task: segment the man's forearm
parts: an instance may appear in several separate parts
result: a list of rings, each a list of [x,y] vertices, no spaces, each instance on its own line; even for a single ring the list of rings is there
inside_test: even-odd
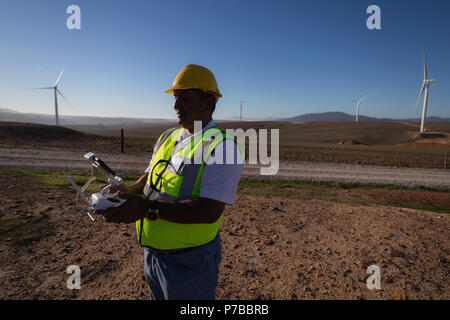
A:
[[[224,209],[225,204],[215,200],[204,198],[197,199],[191,199],[179,201],[160,201],[158,206],[159,216],[162,219],[178,223],[190,224],[197,223],[212,223],[218,220]]]
[[[142,175],[136,182],[128,187],[128,192],[131,193],[138,194],[142,194],[147,180],[148,175],[147,173],[143,175]]]
[[[199,198],[197,199],[190,199],[179,201],[160,201],[158,209],[160,218],[173,222],[189,224],[198,223],[212,223],[218,220],[224,209],[225,204],[219,201],[206,198]],[[128,187],[128,193],[142,194],[149,174],[144,174],[133,184]]]

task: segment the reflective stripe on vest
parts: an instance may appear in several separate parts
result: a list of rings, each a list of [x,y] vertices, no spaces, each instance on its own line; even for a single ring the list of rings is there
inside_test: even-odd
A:
[[[187,199],[194,199],[199,197],[201,180],[205,163],[213,150],[223,140],[231,137],[223,133],[216,127],[212,127],[192,139],[180,150],[172,155],[175,146],[183,128],[175,129],[168,135],[166,130],[160,138],[155,149],[157,149],[152,161],[152,164],[144,191],[144,196],[153,200],[166,200],[179,201]],[[198,246],[212,241],[216,235],[223,217],[223,213],[214,223],[180,224],[161,219],[151,221],[145,218],[136,222],[137,235],[140,245],[162,250],[170,250]],[[159,192],[150,187],[152,178]]]

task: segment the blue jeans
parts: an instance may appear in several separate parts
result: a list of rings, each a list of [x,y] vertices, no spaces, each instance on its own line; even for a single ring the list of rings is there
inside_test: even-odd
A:
[[[188,250],[184,252],[173,254],[155,254],[144,247],[144,271],[149,290],[150,296],[152,300],[189,300],[193,299],[210,300],[214,300],[218,281],[219,267],[222,258],[221,247],[221,241],[219,232],[213,241],[208,243]]]

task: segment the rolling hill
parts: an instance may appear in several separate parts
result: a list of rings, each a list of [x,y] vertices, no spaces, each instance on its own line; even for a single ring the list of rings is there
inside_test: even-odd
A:
[[[342,112],[325,112],[321,113],[313,113],[300,115],[295,117],[287,118],[281,119],[285,121],[300,122],[355,122],[355,116]],[[361,115],[360,114],[359,119],[360,122],[381,122],[398,121],[415,122],[419,122],[422,120],[418,118],[412,119],[397,119],[383,118],[369,117]],[[426,118],[426,122],[443,122],[448,123],[450,122],[450,118],[444,118],[431,116]]]
[[[61,125],[86,125],[105,126],[121,124],[124,125],[131,125],[133,126],[142,124],[168,122],[172,121],[174,120],[162,119],[137,118],[117,117],[106,117],[84,116],[71,116],[59,115],[59,121]],[[55,116],[47,114],[23,113],[13,110],[5,108],[0,108],[0,121],[7,122],[20,122],[53,125],[55,124]]]

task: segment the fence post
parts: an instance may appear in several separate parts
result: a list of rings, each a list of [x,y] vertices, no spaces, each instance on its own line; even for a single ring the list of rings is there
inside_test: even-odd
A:
[[[444,170],[448,169],[447,168],[448,154],[450,152],[447,151],[445,155],[444,166]]]
[[[121,129],[121,153],[124,153],[124,131],[125,130]]]

